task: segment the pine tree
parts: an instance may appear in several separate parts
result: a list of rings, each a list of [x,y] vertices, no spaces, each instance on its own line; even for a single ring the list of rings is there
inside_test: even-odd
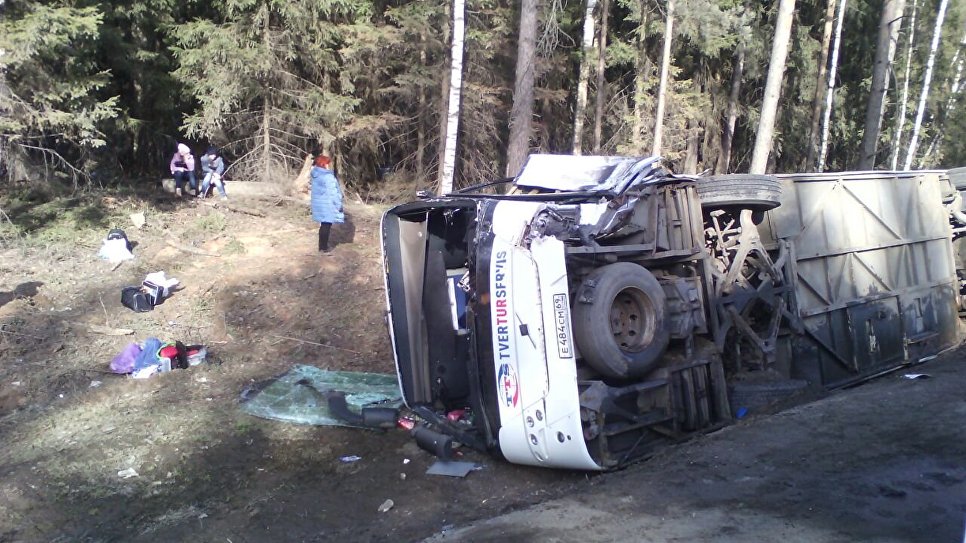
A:
[[[601,150],[601,143],[603,127],[603,122],[604,106],[607,94],[605,87],[605,73],[608,37],[609,0],[602,0],[601,9],[601,21],[598,42],[598,54],[596,86],[597,91],[596,96],[593,149],[595,154],[599,154]]]
[[[586,108],[588,83],[590,75],[591,57],[595,23],[594,18],[594,11],[598,0],[586,0],[586,6],[584,14],[582,48],[579,75],[577,83],[577,91],[576,106],[574,116],[574,126],[572,151],[574,155],[581,155],[584,118]]]
[[[537,6],[536,0],[524,0],[521,5],[519,38],[517,48],[518,52],[516,62],[513,102],[510,114],[510,131],[507,155],[507,176],[516,176],[524,165],[529,149],[533,103],[536,54]]]
[[[780,0],[776,22],[765,92],[750,169],[750,173],[765,173],[768,160],[773,144],[775,120],[785,67],[786,57],[790,38],[792,21],[795,5],[795,0]]]
[[[95,7],[77,8],[20,1],[10,1],[2,6],[4,18],[0,22],[0,170],[8,177],[27,177],[29,156],[53,162],[72,173],[75,185],[85,173],[74,166],[86,152],[104,146],[103,123],[117,116],[117,98],[100,98],[96,92],[108,82],[109,74],[99,71],[93,59],[93,53],[103,16]]]
[[[888,75],[894,56],[905,0],[885,0],[881,14],[871,88],[867,105],[863,135],[857,169],[862,170],[872,170],[875,165],[876,152],[883,115],[884,100],[888,87],[889,79]]]
[[[320,146],[330,149],[358,102],[352,77],[361,67],[340,60],[348,37],[356,37],[355,48],[364,45],[365,39],[352,25],[369,14],[369,3],[322,0],[235,0],[225,3],[217,19],[198,19],[179,26],[174,32],[178,44],[174,51],[181,65],[174,73],[198,103],[198,109],[185,117],[184,128],[188,136],[222,141],[236,156],[235,171],[265,181],[287,178],[291,169],[302,164],[306,151]]]

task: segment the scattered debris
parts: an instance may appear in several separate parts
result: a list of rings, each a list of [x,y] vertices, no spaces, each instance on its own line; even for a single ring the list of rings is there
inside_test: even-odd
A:
[[[903,375],[903,378],[911,380],[932,378],[930,374],[922,373],[909,373]]]
[[[146,223],[146,219],[144,211],[140,212],[131,213],[129,216],[132,223],[137,229],[141,229]]]
[[[378,507],[378,512],[383,513],[387,512],[394,507],[394,503],[392,499],[387,499]]]
[[[98,257],[104,260],[117,264],[123,261],[133,259],[134,255],[131,252],[131,245],[124,231],[120,229],[112,229],[103,241],[98,253]]]
[[[118,471],[117,474],[120,478],[126,479],[134,477],[138,477],[139,475],[135,469],[131,468],[129,468],[122,470]]]
[[[121,304],[136,312],[152,311],[154,307],[163,303],[180,283],[179,279],[166,277],[165,272],[159,271],[147,275],[141,285],[124,287],[121,292]]]
[[[97,388],[102,385],[102,381],[92,380],[89,386],[89,388]]]
[[[411,459],[405,458],[402,463],[405,465],[409,464]]]
[[[110,368],[114,373],[129,374],[135,378],[146,378],[158,373],[162,373],[177,369],[185,369],[199,364],[205,360],[207,355],[207,348],[203,345],[185,345],[179,341],[171,342],[162,342],[159,338],[149,337],[142,342],[130,344],[110,362]]]
[[[469,472],[482,469],[482,467],[472,462],[460,461],[437,460],[427,471],[427,475],[438,475],[464,478]]]
[[[362,459],[362,457],[355,455],[344,455],[339,458],[340,461],[344,463],[353,463],[358,461]]]
[[[401,403],[398,382],[395,375],[344,371],[331,371],[305,365],[297,365],[265,386],[260,392],[252,390],[253,385],[246,386],[242,393],[242,410],[252,415],[291,423],[331,426],[366,427],[346,420],[331,412],[325,396],[336,392],[344,394],[346,404],[355,412],[359,412],[364,408],[373,406],[386,407],[398,407]],[[310,385],[300,384],[303,380]]]

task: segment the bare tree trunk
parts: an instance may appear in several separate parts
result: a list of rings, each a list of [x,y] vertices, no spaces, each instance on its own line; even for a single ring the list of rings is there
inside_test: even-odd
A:
[[[725,129],[721,138],[721,152],[714,171],[720,175],[729,171],[734,133],[738,110],[738,102],[743,74],[745,51],[744,43],[739,43],[736,49],[732,74],[727,110]]]
[[[867,104],[863,137],[861,144],[857,169],[862,170],[870,170],[874,169],[878,141],[884,108],[884,99],[889,83],[889,70],[893,61],[896,48],[896,43],[901,25],[901,15],[904,9],[905,0],[885,0],[881,13],[870,95]]]
[[[272,103],[271,98],[271,89],[264,89],[262,129],[262,181],[266,182],[271,181],[272,165],[271,142],[270,136]],[[270,33],[270,14],[267,14],[264,20],[263,29],[263,45],[266,51],[271,50]]]
[[[780,96],[795,6],[795,0],[780,0],[778,10],[775,33],[772,48],[761,113],[751,162],[750,173],[764,174],[766,170],[769,156],[772,148],[777,107]]]
[[[702,132],[700,122],[691,118],[688,123],[686,150],[683,170],[685,174],[694,175],[698,173],[700,134]]]
[[[417,139],[415,163],[415,168],[416,178],[421,182],[425,179],[425,159],[426,137],[425,114],[427,110],[427,98],[425,86],[420,86],[418,97],[419,104],[416,118],[417,128]],[[420,33],[420,65],[425,67],[427,63],[426,41],[426,37],[424,33]]]
[[[911,65],[914,46],[916,17],[918,5],[918,0],[914,0],[907,38],[907,51],[903,82],[903,88],[899,103],[901,107],[896,119],[896,127],[893,142],[890,169],[894,171],[898,168],[898,159],[900,151],[902,134],[904,126],[907,107]]]
[[[593,43],[594,25],[593,13],[597,0],[587,0],[586,5],[583,29],[582,52],[577,90],[577,101],[575,113],[573,141],[572,151],[574,155],[582,155],[582,138],[584,115],[587,99],[587,90],[590,71],[590,55]]]
[[[663,127],[663,122],[668,84],[670,67],[671,46],[673,35],[674,0],[667,0],[666,11],[666,23],[660,80],[655,115],[655,120],[654,139],[652,149],[652,156],[660,156],[662,149]]]
[[[639,2],[640,14],[640,19],[636,34],[636,50],[637,56],[635,65],[634,90],[633,99],[634,103],[632,128],[633,132],[632,139],[635,154],[644,154],[643,132],[644,128],[643,116],[644,117],[645,90],[650,67],[650,63],[645,50],[645,35],[647,20],[647,13],[645,9],[645,4],[643,0]]]
[[[454,179],[462,81],[464,30],[465,0],[453,0],[453,19],[450,80],[447,114],[447,124],[443,156],[441,162],[438,194],[444,194],[452,192]]]
[[[595,153],[600,153],[602,136],[602,131],[604,104],[606,100],[605,83],[606,54],[607,42],[609,4],[609,0],[603,0],[601,6],[601,12],[600,16],[601,20],[600,33],[598,41],[597,86],[595,119],[593,148]]]
[[[809,135],[809,145],[806,162],[806,169],[811,169],[816,162],[816,156],[820,142],[820,133],[823,110],[824,98],[827,87],[826,79],[832,33],[835,19],[835,0],[827,0],[826,11],[824,22],[822,45],[818,62],[818,71],[815,91],[812,108],[811,128]]]
[[[534,93],[537,17],[537,0],[523,0],[521,7],[520,23],[515,74],[515,82],[512,107],[510,115],[510,130],[507,154],[507,164],[506,175],[510,177],[518,175],[524,164],[529,150]]]
[[[916,154],[920,129],[924,115],[932,74],[936,53],[938,49],[941,36],[941,30],[948,4],[948,0],[941,0],[936,20],[922,88],[916,118],[913,125],[910,143],[908,149],[903,169],[907,171],[911,169],[912,162]]]
[[[820,172],[824,171],[830,132],[830,124],[836,77],[841,40],[841,36],[845,12],[846,0],[839,0],[839,5],[833,49],[826,91],[826,101],[822,129],[822,134],[820,150],[816,167],[816,171]]]

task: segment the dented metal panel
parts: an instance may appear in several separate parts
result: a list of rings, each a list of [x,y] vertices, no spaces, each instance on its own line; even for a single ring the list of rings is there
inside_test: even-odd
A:
[[[806,333],[797,343],[791,371],[797,376],[817,381],[827,386],[838,386],[882,371],[952,344],[956,340],[957,285],[949,222],[942,201],[940,176],[932,172],[850,172],[849,173],[781,175],[784,186],[783,205],[767,213],[770,242],[786,241],[793,255],[792,280],[798,313]],[[810,355],[818,357],[819,364],[809,361]]]

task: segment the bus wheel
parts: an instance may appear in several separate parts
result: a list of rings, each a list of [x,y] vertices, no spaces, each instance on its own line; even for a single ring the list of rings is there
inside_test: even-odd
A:
[[[669,342],[669,325],[664,291],[652,273],[643,267],[632,263],[620,262],[598,268],[586,277],[578,291],[574,308],[574,336],[581,354],[591,366],[606,377],[620,379],[641,377],[656,367]]]

